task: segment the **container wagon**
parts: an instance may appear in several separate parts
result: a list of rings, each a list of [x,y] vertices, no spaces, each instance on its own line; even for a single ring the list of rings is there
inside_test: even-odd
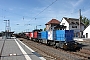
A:
[[[42,42],[41,39],[42,41],[41,36],[41,32],[38,32],[38,37],[37,38],[38,40],[36,41],[41,43]]]
[[[41,36],[40,30],[33,30],[32,34],[33,32],[33,35],[32,40],[38,42],[39,42],[39,40]]]
[[[32,40],[33,36],[33,32],[30,32],[29,35],[29,39]]]
[[[47,44],[48,35],[48,31],[42,31],[41,34],[41,43],[43,43]]]
[[[29,40],[29,33],[31,32],[25,32],[25,38]]]

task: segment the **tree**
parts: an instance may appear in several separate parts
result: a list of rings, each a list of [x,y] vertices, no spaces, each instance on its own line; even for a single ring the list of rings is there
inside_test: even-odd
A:
[[[44,28],[44,31],[46,31],[46,28]]]
[[[85,17],[81,16],[81,21],[85,24],[86,28],[89,24],[90,19],[88,19],[88,18],[84,16]]]

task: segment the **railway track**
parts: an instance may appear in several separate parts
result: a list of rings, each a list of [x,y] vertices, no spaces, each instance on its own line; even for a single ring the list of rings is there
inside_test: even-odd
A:
[[[65,51],[60,49],[60,51],[63,51],[69,53],[74,56],[77,56],[78,58],[81,57],[81,59],[79,60],[86,60],[90,59],[89,55],[90,55],[89,53],[86,53],[86,51],[80,51],[76,52],[72,51]],[[75,58],[75,60],[76,60],[76,59]]]
[[[85,52],[84,50],[82,54],[82,51],[78,52],[75,52],[65,51],[61,49],[56,49],[50,46],[46,46],[46,45],[35,42],[21,38],[18,38],[21,40],[27,45],[31,48],[33,49],[44,57],[48,60],[88,60],[89,56],[88,58],[88,54],[84,53]]]

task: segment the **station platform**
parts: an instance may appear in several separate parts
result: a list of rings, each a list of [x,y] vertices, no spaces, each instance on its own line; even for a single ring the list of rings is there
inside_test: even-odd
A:
[[[2,39],[0,36],[0,51],[1,55],[0,60],[47,60],[41,56],[33,50],[27,46],[19,40],[16,38],[6,39]]]

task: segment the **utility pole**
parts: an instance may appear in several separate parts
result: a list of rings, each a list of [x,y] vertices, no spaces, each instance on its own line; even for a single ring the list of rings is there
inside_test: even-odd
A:
[[[81,9],[79,9],[79,29],[80,31],[79,36],[81,39],[82,34],[81,27]]]
[[[79,9],[79,29],[81,32],[81,9]]]
[[[7,20],[3,20],[5,21],[5,32],[6,30],[7,24]]]
[[[5,31],[5,35],[4,33],[5,37],[6,38],[7,38],[11,35],[9,34],[10,30],[10,20],[3,20],[6,22]]]
[[[8,32],[10,32],[10,20],[8,20],[8,26],[7,24]]]
[[[5,31],[10,32],[10,20],[3,20],[6,22]]]
[[[37,31],[37,26],[42,26],[40,25],[36,25],[36,29]]]

